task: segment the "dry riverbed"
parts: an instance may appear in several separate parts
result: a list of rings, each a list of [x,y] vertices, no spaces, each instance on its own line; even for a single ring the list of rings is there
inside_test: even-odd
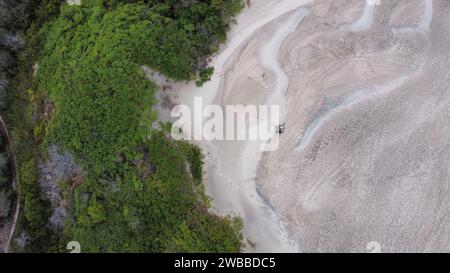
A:
[[[255,0],[238,18],[227,43],[212,61],[215,71],[213,79],[200,89],[191,84],[172,84],[177,102],[192,106],[194,96],[202,97],[205,104],[279,104],[286,127],[278,151],[259,153],[252,142],[201,141],[197,143],[206,151],[207,191],[213,198],[214,212],[222,214],[235,213],[244,219],[244,236],[255,244],[255,248],[247,246],[246,251],[366,252],[367,242],[376,241],[381,245],[381,251],[392,252],[450,251],[450,71],[450,2],[446,0],[383,0],[379,1],[343,0],[290,1]]]

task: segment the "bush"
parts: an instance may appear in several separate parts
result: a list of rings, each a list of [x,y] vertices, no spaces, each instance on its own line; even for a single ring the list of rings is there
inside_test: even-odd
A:
[[[70,207],[71,218],[65,224],[64,241],[80,241],[83,252],[151,252],[176,251],[237,252],[240,247],[240,231],[234,227],[231,220],[207,213],[207,207],[198,200],[202,198],[201,187],[203,158],[198,148],[170,140],[161,132],[154,131],[151,126],[156,119],[156,114],[150,110],[155,102],[154,92],[157,86],[145,79],[140,65],[146,64],[172,78],[187,80],[194,78],[200,65],[227,30],[231,14],[228,8],[238,2],[233,0],[193,2],[167,1],[163,4],[158,1],[128,1],[124,3],[120,1],[84,0],[82,6],[62,5],[60,14],[53,20],[44,24],[35,42],[36,47],[41,47],[36,89],[39,94],[47,94],[55,104],[55,111],[47,128],[44,143],[54,143],[73,154],[84,170],[83,183],[74,190],[74,202]],[[207,69],[199,74],[206,80],[212,73],[212,69]],[[191,174],[185,167],[189,163]]]
[[[204,83],[210,80],[214,72],[214,68],[213,67],[209,67],[204,69],[199,73],[199,75],[200,79],[196,81],[196,85],[199,87],[203,86]]]

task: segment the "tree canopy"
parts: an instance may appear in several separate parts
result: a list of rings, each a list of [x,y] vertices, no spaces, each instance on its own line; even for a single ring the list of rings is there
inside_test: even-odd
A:
[[[203,196],[201,184],[203,159],[197,147],[181,142],[175,142],[151,127],[157,116],[151,109],[155,102],[154,94],[157,87],[145,78],[140,66],[144,64],[176,80],[193,80],[202,70],[201,80],[207,80],[212,69],[204,70],[207,58],[225,38],[231,18],[243,6],[240,0],[177,1],[136,1],[84,0],[81,6],[62,5],[56,12],[54,5],[48,5],[48,13],[55,14],[32,34],[32,46],[37,52],[39,66],[33,91],[40,96],[47,96],[55,105],[50,121],[39,125],[44,128],[35,131],[36,137],[44,139],[44,146],[54,142],[62,150],[71,152],[83,168],[83,182],[73,189],[67,186],[65,195],[70,206],[70,214],[64,232],[64,239],[80,241],[83,251],[131,252],[154,251],[180,251],[235,252],[240,250],[240,226],[237,220],[215,216],[207,211],[207,204],[202,201]]]

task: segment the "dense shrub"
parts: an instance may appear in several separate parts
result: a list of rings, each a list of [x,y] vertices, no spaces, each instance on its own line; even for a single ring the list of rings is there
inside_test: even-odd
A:
[[[89,252],[197,251],[214,252],[237,252],[240,247],[240,225],[236,220],[215,216],[209,213],[205,204],[201,202],[202,157],[199,149],[183,143],[176,143],[169,139],[161,132],[154,131],[151,126],[156,119],[156,114],[150,110],[155,101],[154,94],[156,86],[145,78],[140,66],[144,64],[177,80],[189,80],[195,78],[208,55],[214,51],[220,41],[224,40],[231,16],[241,7],[241,1],[232,0],[190,1],[118,1],[84,0],[82,6],[61,5],[61,11],[44,24],[38,34],[31,37],[33,47],[39,50],[39,68],[36,78],[36,93],[47,96],[55,103],[55,110],[47,127],[40,131],[44,132],[44,144],[55,143],[62,149],[71,152],[82,166],[84,171],[81,185],[73,189],[68,188],[64,196],[73,196],[69,206],[71,215],[66,224],[64,238],[68,241],[76,240],[81,243],[82,251]],[[41,211],[36,211],[36,221],[40,221]]]

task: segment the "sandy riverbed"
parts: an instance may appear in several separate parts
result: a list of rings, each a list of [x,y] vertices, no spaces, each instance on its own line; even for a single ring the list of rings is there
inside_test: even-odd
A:
[[[272,251],[287,252],[298,251],[295,242],[289,239],[286,230],[271,206],[259,194],[255,178],[261,154],[253,147],[259,143],[228,141],[197,142],[204,150],[206,154],[206,191],[213,199],[213,212],[223,215],[239,215],[244,221],[243,233],[246,238],[256,244],[254,248],[246,247],[244,251],[254,251],[263,252]],[[180,103],[193,107],[194,97],[202,97],[204,106],[212,103],[224,106],[228,104],[248,104],[256,102],[254,98],[259,97],[258,104],[264,104],[270,94],[275,95],[278,91],[279,95],[271,98],[279,101],[287,86],[287,77],[279,66],[277,70],[279,79],[274,79],[274,83],[278,84],[277,91],[268,91],[263,94],[256,94],[257,90],[247,88],[239,92],[241,97],[233,95],[232,101],[223,97],[228,95],[227,86],[230,81],[229,76],[241,53],[260,35],[256,42],[267,42],[263,60],[266,61],[266,67],[277,63],[278,55],[273,50],[277,51],[283,41],[298,25],[305,15],[305,11],[299,9],[312,1],[285,0],[281,1],[271,0],[254,1],[238,16],[237,23],[230,32],[228,41],[222,48],[220,53],[214,57],[211,63],[216,69],[211,81],[199,88],[191,84],[187,85],[171,84],[177,96],[173,99]],[[258,50],[264,50],[258,45]],[[282,31],[278,32],[278,26]],[[276,31],[278,35],[273,36]]]
[[[445,0],[405,0],[379,1],[343,0],[289,1],[255,0],[239,17],[231,32],[229,41],[212,61],[216,71],[211,82],[200,88],[190,85],[174,85],[178,102],[192,106],[194,97],[203,97],[205,104],[280,104],[286,127],[278,151],[261,153],[255,148],[258,143],[228,141],[198,142],[207,154],[207,192],[214,200],[213,204],[215,213],[239,215],[244,219],[244,236],[257,244],[246,251],[348,251],[365,252],[368,241],[380,242],[383,251],[450,251],[450,90],[450,44],[449,25],[450,2]]]

